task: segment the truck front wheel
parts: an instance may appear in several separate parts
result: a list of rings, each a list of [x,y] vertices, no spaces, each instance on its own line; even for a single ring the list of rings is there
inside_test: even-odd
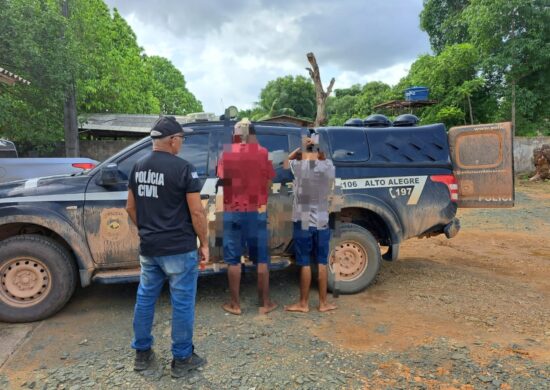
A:
[[[337,283],[337,288],[340,293],[347,294],[357,293],[363,290],[371,284],[375,278],[379,270],[381,261],[381,255],[379,246],[376,240],[369,231],[358,225],[348,223],[341,225],[339,230],[334,232],[331,242],[331,249],[329,257],[329,261],[328,284],[329,290],[334,291],[336,280],[336,275],[335,270],[338,270],[339,276]]]
[[[40,320],[50,316],[62,308],[74,293],[77,278],[75,265],[66,249],[52,239],[37,235],[19,235],[0,242],[0,321],[9,322],[27,322]]]

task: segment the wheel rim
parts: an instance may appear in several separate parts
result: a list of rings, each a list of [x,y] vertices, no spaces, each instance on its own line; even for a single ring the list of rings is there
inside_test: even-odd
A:
[[[368,257],[366,249],[361,245],[354,241],[342,241],[332,251],[330,259],[330,264],[332,272],[334,272],[334,266],[337,261],[338,263],[339,267],[340,280],[345,281],[351,281],[356,279],[362,275],[366,269],[368,264]]]
[[[23,307],[32,306],[43,300],[48,294],[51,288],[51,275],[48,269],[43,262],[37,259],[29,257],[20,257],[9,260],[0,270],[0,299],[11,306]]]

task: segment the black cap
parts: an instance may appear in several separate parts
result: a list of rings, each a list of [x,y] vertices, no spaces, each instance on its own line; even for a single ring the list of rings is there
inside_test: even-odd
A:
[[[177,134],[183,133],[184,131],[180,123],[176,121],[175,117],[171,116],[162,116],[156,121],[151,130],[150,134],[151,138],[161,138]],[[191,129],[186,129],[186,133],[192,131]]]

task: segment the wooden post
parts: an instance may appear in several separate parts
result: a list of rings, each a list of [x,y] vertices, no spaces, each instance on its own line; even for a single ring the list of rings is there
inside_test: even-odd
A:
[[[316,118],[314,123],[314,127],[318,127],[322,125],[326,122],[326,101],[332,90],[335,80],[336,79],[332,78],[326,91],[324,91],[321,80],[319,68],[314,54],[311,52],[307,54],[307,58],[310,64],[311,64],[311,68],[306,68],[308,71],[313,81],[315,86],[316,96],[316,103],[317,109]]]

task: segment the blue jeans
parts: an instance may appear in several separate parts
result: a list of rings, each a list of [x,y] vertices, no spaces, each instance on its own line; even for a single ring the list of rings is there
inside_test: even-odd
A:
[[[154,339],[151,333],[156,302],[166,280],[169,280],[172,309],[172,353],[174,357],[179,359],[189,357],[193,351],[193,332],[198,270],[198,261],[197,250],[176,255],[152,257],[140,256],[141,272],[133,320],[134,337],[131,347],[139,351],[151,349]]]

